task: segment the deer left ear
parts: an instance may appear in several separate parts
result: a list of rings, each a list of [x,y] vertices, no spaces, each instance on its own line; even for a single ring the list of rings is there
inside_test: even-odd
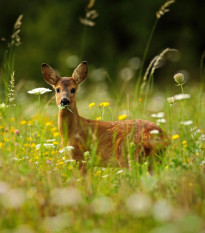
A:
[[[79,84],[83,82],[86,78],[88,70],[87,63],[86,61],[83,61],[74,71],[72,75],[72,77],[76,83],[77,84]]]

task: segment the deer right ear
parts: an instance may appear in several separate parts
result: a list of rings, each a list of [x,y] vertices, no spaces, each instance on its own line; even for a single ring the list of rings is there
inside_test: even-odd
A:
[[[46,64],[42,64],[41,68],[42,72],[42,74],[46,82],[51,85],[55,86],[59,80],[60,78],[56,71],[48,65]]]

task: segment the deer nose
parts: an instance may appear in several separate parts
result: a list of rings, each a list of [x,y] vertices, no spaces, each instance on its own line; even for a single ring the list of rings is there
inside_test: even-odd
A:
[[[64,106],[71,104],[70,103],[70,102],[67,98],[63,98],[61,101],[61,105]]]

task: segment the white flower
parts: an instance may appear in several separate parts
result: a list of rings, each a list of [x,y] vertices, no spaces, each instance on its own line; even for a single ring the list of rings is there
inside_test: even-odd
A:
[[[159,134],[159,130],[155,129],[153,130],[152,131],[151,129],[150,134]]]
[[[4,104],[6,103],[1,103],[0,105],[0,109],[2,109],[8,107],[8,106]]]
[[[51,202],[56,205],[59,206],[76,206],[82,203],[82,200],[83,202],[81,191],[74,187],[69,187],[67,188],[57,188],[53,189],[52,193],[51,194]]]
[[[205,141],[205,134],[202,134],[199,138],[200,141]]]
[[[157,119],[156,123],[158,124],[162,124],[166,123],[166,119],[162,118],[161,119]]]
[[[120,170],[116,172],[116,174],[120,174],[124,172],[123,170]]]
[[[37,144],[36,147],[37,151],[38,150],[42,147],[49,148],[55,148],[55,146],[53,144],[49,143],[45,143],[43,144]]]
[[[151,117],[156,118],[163,118],[165,114],[163,113],[165,112],[159,112],[155,114],[151,114]]]
[[[170,220],[170,219],[172,216],[172,208],[170,204],[165,200],[161,199],[162,200],[159,200],[154,204],[152,212],[153,212],[153,215],[156,220],[161,221],[166,221]]]
[[[94,213],[99,214],[106,214],[114,210],[114,204],[112,200],[110,199],[112,198],[106,197],[100,197],[98,198],[97,198],[92,201],[91,208]]]
[[[148,195],[144,194],[143,194],[137,193],[139,194],[134,194],[127,198],[126,205],[129,211],[133,214],[137,216],[142,216],[140,217],[146,216],[148,215],[151,208],[152,203],[150,197]]]
[[[174,99],[178,101],[186,99],[190,99],[191,95],[189,94],[178,94],[174,96]]]
[[[66,147],[65,147],[61,150],[59,150],[59,153],[69,152],[75,148],[72,146],[68,146]]]
[[[55,139],[48,139],[50,140],[46,140],[46,142],[53,142],[57,140]]]
[[[106,174],[101,177],[103,178],[107,178],[108,176],[108,174]]]
[[[66,162],[64,163],[75,163],[77,161],[72,159],[68,159],[64,161]]]
[[[189,121],[181,121],[180,124],[183,125],[187,125],[185,126],[193,124],[193,121],[191,120],[187,120]]]
[[[46,92],[50,92],[53,91],[47,88],[36,88],[34,89],[33,89],[27,92],[27,93],[36,95],[43,94],[48,93]]]

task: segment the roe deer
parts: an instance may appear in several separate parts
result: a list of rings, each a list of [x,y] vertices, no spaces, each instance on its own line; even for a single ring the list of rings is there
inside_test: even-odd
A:
[[[76,95],[79,84],[83,82],[86,78],[88,70],[87,66],[87,62],[84,61],[75,69],[71,77],[60,77],[55,70],[46,64],[42,64],[42,73],[44,78],[47,83],[53,86],[56,92],[55,96],[57,105],[60,106],[68,106],[71,111],[67,109],[59,109],[58,120],[58,126],[60,133],[62,146],[70,145],[74,147],[72,151],[72,158],[79,162],[84,159],[84,152],[90,150],[91,142],[88,142],[89,137],[97,142],[97,149],[96,153],[102,165],[115,156],[120,167],[128,166],[128,157],[127,159],[128,150],[126,153],[128,139],[135,144],[135,152],[134,150],[135,159],[139,161],[142,158],[146,156],[151,156],[165,149],[169,144],[169,136],[160,128],[152,122],[139,119],[135,120],[113,121],[103,121],[91,120],[81,117],[78,113],[76,105]],[[153,129],[159,133],[155,135],[152,133]]]

